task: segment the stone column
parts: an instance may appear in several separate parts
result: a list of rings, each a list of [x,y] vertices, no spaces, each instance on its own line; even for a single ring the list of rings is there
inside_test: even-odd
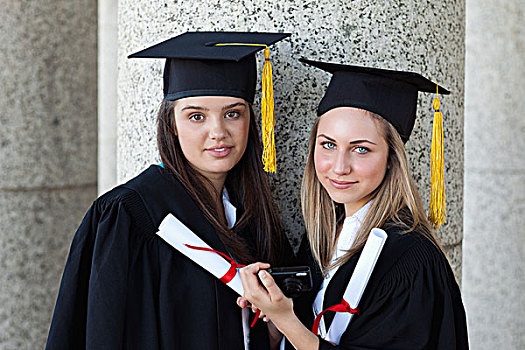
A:
[[[117,161],[117,82],[118,78],[117,55],[118,48],[117,21],[118,0],[99,0],[98,3],[98,193],[101,194],[109,190],[117,184]]]
[[[45,1],[0,1],[0,145],[0,349],[41,349],[45,344],[60,278],[72,236],[84,213],[96,194],[96,2],[75,0]]]
[[[277,129],[278,174],[271,177],[290,239],[297,245],[303,230],[300,208],[299,190],[306,153],[309,132],[315,118],[315,109],[328,82],[329,75],[318,70],[304,66],[296,60],[302,56],[315,59],[385,68],[412,70],[431,78],[451,90],[453,94],[442,99],[447,137],[446,153],[447,157],[448,224],[439,232],[443,243],[448,249],[456,273],[460,273],[461,257],[463,188],[464,5],[464,1],[336,1],[332,0],[302,1],[294,0],[272,1],[225,1],[211,0],[150,2],[145,0],[121,0],[119,4],[119,118],[118,175],[120,180],[125,180],[140,172],[145,166],[158,160],[155,142],[155,114],[162,97],[162,60],[126,59],[128,54],[189,30],[279,31],[292,33],[292,37],[275,45],[272,52],[275,88]],[[420,98],[419,116],[412,139],[407,145],[414,176],[428,203],[430,137],[433,115],[431,109],[432,96],[427,95]]]
[[[471,349],[503,349],[516,350],[525,348],[525,254],[525,141],[525,121],[522,111],[525,75],[524,2],[520,0],[504,1],[480,1],[471,0],[467,2],[466,37],[465,152],[465,232],[463,282],[464,300],[467,310]]]

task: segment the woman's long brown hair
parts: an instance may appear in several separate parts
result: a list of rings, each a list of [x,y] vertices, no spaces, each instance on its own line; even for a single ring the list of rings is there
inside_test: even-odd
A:
[[[257,261],[266,261],[274,264],[279,261],[279,252],[281,245],[281,231],[282,226],[277,208],[273,202],[267,177],[262,168],[261,155],[262,147],[259,138],[253,110],[250,104],[250,120],[248,140],[246,150],[240,160],[228,173],[225,185],[232,203],[242,210],[242,214],[231,230],[219,218],[220,209],[216,207],[216,199],[219,194],[215,193],[210,181],[195,170],[184,156],[175,132],[174,101],[163,99],[157,118],[157,142],[159,151],[164,167],[170,171],[183,186],[211,224],[228,250],[239,262],[246,263]],[[247,247],[246,242],[238,233],[249,229],[257,247]],[[255,249],[255,256],[249,252]]]

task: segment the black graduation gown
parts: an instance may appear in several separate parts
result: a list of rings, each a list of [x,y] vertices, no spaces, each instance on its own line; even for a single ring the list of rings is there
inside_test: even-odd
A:
[[[341,337],[339,345],[335,346],[321,339],[319,349],[468,349],[466,318],[460,292],[449,264],[442,252],[427,239],[416,233],[401,234],[400,228],[390,226],[384,228],[388,235],[387,240],[359,304],[360,314],[353,317],[347,329]],[[344,292],[357,263],[360,254],[356,254],[346,263],[339,268],[328,285],[323,303],[323,309],[339,303],[342,299]],[[333,319],[335,313],[330,311],[323,316],[327,330]]]
[[[168,171],[158,166],[152,166],[127,183],[114,189],[97,199],[87,213],[74,237],[63,275],[47,343],[46,349],[213,349],[244,349],[241,310],[236,304],[236,293],[205,270],[181,254],[156,235],[159,224],[168,213],[172,213],[214,249],[228,253],[212,227],[181,185]],[[250,349],[268,349],[267,324],[258,321],[250,333]]]

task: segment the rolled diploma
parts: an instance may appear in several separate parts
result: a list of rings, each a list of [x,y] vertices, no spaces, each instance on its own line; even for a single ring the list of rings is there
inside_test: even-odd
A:
[[[200,247],[211,248],[206,243],[172,214],[168,214],[161,223],[158,230],[157,235],[164,239],[165,241],[184,255],[199,265],[219,279],[225,275],[230,268],[231,264],[218,254],[213,252],[196,250],[186,247],[185,244]],[[244,294],[241,280],[238,273],[234,277],[227,285],[240,295]]]
[[[355,269],[348,284],[343,297],[349,304],[353,308],[357,308],[359,303],[382,249],[387,238],[387,233],[383,230],[375,227],[371,232],[364,247]],[[338,344],[342,335],[348,326],[353,316],[354,315],[346,312],[337,312],[334,317],[327,335],[324,339],[333,343]]]

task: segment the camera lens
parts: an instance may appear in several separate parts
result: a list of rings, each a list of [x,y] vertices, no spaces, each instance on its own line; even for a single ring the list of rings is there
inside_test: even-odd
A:
[[[286,278],[283,282],[284,291],[286,296],[291,297],[297,296],[299,293],[303,288],[302,283],[300,280],[293,278]]]

